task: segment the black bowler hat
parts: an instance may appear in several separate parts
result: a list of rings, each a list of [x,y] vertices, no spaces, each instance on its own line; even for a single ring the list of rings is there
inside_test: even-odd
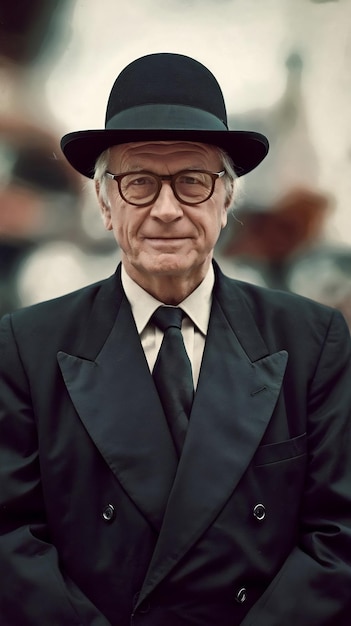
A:
[[[264,135],[251,131],[228,130],[226,109],[220,86],[211,72],[203,65],[191,58],[183,55],[168,53],[158,53],[142,57],[129,64],[118,76],[111,90],[106,113],[105,130],[88,130],[69,133],[62,138],[61,147],[70,164],[78,171],[88,177],[93,177],[96,160],[103,151],[112,146],[130,142],[149,141],[185,141],[212,144],[225,150],[233,160],[236,172],[240,176],[254,169],[264,158],[268,151],[268,141]]]

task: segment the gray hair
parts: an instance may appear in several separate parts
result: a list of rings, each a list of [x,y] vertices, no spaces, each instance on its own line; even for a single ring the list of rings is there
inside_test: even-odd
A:
[[[106,182],[107,180],[105,174],[108,169],[110,150],[111,149],[107,149],[101,153],[97,159],[95,164],[94,175],[94,179],[95,183],[98,183],[100,189],[100,193],[104,202],[108,206],[110,205],[107,192],[107,186]]]
[[[216,146],[210,146],[214,147],[221,161],[221,167],[225,170],[225,174],[223,178],[226,192],[226,204],[228,211],[233,211],[242,195],[242,180],[237,175],[235,171],[235,166],[230,156],[222,149]],[[109,206],[109,200],[107,190],[106,178],[105,174],[108,167],[109,161],[110,149],[107,149],[100,154],[96,161],[94,173],[94,180],[99,184],[101,196],[105,203]]]

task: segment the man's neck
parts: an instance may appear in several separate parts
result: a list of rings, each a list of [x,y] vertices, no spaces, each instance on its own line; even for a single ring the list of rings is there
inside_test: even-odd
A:
[[[124,269],[130,278],[157,300],[165,304],[173,305],[177,305],[183,301],[198,287],[205,277],[209,267],[204,267],[195,275],[193,271],[189,277],[183,274],[179,275],[157,275],[143,274],[132,269],[124,264]]]

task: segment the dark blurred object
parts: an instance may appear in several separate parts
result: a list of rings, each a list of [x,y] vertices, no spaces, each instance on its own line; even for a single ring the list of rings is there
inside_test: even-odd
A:
[[[331,199],[326,195],[313,190],[294,188],[289,191],[270,209],[262,209],[262,207],[254,207],[238,209],[235,214],[236,219],[230,223],[230,238],[222,245],[221,253],[224,259],[232,258],[235,264],[246,265],[261,273],[264,282],[268,287],[291,290],[286,280],[291,265],[298,256],[315,245],[321,239],[326,219],[332,207]]]
[[[71,184],[63,167],[58,162],[54,154],[45,153],[43,150],[35,146],[28,146],[23,148],[17,156],[12,172],[13,180],[18,183],[33,188],[53,192],[61,192],[70,191]]]
[[[0,0],[0,55],[17,64],[21,65],[31,63],[42,53],[43,49],[47,50],[48,46],[52,47],[58,43],[57,30],[57,23],[61,16],[62,6],[66,4],[65,0]]]
[[[11,116],[1,116],[0,121],[0,237],[13,240],[26,240],[34,242],[50,237],[58,238],[65,232],[70,237],[79,222],[79,202],[82,189],[81,179],[63,158],[58,159],[59,145],[56,136],[32,123]]]
[[[82,188],[81,179],[63,158],[57,159],[58,140],[53,134],[21,118],[2,115],[0,119],[0,315],[21,305],[16,286],[17,274],[24,258],[48,241],[63,238],[73,242],[79,239],[79,234]]]
[[[329,197],[311,190],[295,188],[291,190],[270,210],[256,210],[252,207],[249,211],[239,210],[235,213],[238,221],[232,238],[224,252],[225,256],[243,256],[279,263],[318,240],[322,232],[327,210],[330,206]]]

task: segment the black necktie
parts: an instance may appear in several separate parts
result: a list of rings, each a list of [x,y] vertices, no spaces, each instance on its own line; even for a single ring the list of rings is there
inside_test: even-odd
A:
[[[186,434],[194,393],[191,365],[185,348],[181,330],[183,312],[180,308],[160,306],[155,312],[151,320],[164,334],[163,340],[156,361],[153,371],[153,377],[166,417],[178,454],[180,455]]]

